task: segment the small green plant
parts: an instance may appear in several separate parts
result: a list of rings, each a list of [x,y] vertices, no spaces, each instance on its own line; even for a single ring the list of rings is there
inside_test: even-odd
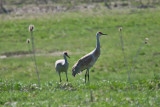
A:
[[[120,33],[120,37],[122,52],[123,52],[124,62],[127,69],[128,75],[128,83],[132,84],[131,83],[130,76],[132,71],[134,71],[134,66],[137,58],[139,54],[139,53],[144,45],[147,44],[149,39],[147,38],[146,37],[144,42],[142,42],[142,43],[138,49],[132,63],[130,71],[127,63],[127,61],[125,53],[123,41],[122,32],[122,27],[119,28]]]
[[[130,75],[128,66],[126,57],[125,53],[123,40],[122,31],[122,27],[119,28],[120,34],[120,36],[121,46],[123,54],[124,61],[126,69],[127,69],[128,75],[128,82],[130,82]]]
[[[134,70],[134,66],[137,58],[142,48],[145,44],[147,44],[149,39],[147,38],[146,37],[144,42],[142,42],[142,43],[137,51],[137,52],[133,60],[131,68],[130,73]]]
[[[35,51],[34,40],[33,33],[34,25],[30,25],[29,28],[30,33],[31,31],[31,35],[32,49],[33,58],[35,65],[35,70],[37,74],[38,82],[40,88],[40,82],[38,69],[36,60]],[[28,40],[28,42],[29,42],[29,41]]]

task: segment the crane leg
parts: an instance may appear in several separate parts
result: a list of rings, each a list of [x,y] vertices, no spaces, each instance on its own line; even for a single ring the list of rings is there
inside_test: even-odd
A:
[[[61,76],[59,71],[60,83],[61,81]]]
[[[88,72],[88,83],[89,81],[89,69],[87,70]]]
[[[86,82],[87,71],[86,69],[85,78],[85,84]]]
[[[66,74],[66,79],[68,83],[68,81],[67,72],[65,72]]]

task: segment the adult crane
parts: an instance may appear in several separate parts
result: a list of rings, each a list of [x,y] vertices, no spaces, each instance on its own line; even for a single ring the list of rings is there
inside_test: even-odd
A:
[[[99,57],[100,55],[100,44],[99,37],[102,35],[108,35],[101,32],[97,32],[96,36],[97,40],[96,48],[92,51],[78,60],[76,64],[74,64],[74,66],[72,68],[72,74],[75,78],[75,75],[83,71],[84,70],[86,70],[85,77],[85,84],[86,82],[86,78],[88,75],[88,82],[89,80],[89,70],[95,63]]]
[[[67,52],[63,52],[63,55],[64,59],[57,60],[55,63],[55,68],[57,73],[58,72],[59,73],[60,81],[61,83],[61,77],[60,73],[63,72],[67,73],[66,74],[66,79],[68,82],[67,72],[69,64],[67,60],[67,56],[69,58],[71,57],[69,57]]]

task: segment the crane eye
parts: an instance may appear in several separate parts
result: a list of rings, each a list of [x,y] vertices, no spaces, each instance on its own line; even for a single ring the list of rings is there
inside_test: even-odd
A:
[[[99,34],[104,34],[101,32],[99,32]]]
[[[64,52],[65,55],[68,55],[67,52]]]

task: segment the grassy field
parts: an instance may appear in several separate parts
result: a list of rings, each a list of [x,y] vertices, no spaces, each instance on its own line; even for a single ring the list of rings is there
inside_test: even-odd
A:
[[[143,106],[151,106],[158,107],[160,104],[160,57],[160,42],[159,32],[160,18],[159,8],[147,9],[116,9],[110,10],[103,8],[90,9],[91,10],[61,12],[53,14],[47,14],[30,15],[32,14],[16,15],[12,14],[8,15],[0,15],[0,55],[3,56],[5,55],[9,57],[0,60],[0,105],[13,106],[66,106]],[[101,55],[100,57],[94,66],[90,71],[90,82],[85,84],[84,81],[84,72],[81,74],[74,77],[72,75],[71,69],[74,64],[80,57],[88,53],[94,49],[96,45],[96,33],[99,31],[109,34],[100,38],[101,48]],[[124,62],[120,39],[120,33],[117,29],[121,26],[123,27],[122,32],[127,61],[130,70],[131,69],[132,63],[138,49],[143,42],[145,38],[149,38],[149,43],[143,46],[137,58],[134,71],[131,74],[131,84],[127,83],[128,75]],[[54,64],[56,60],[63,58],[62,55],[63,51],[68,51],[71,58],[68,60],[70,64],[68,72],[69,83],[66,82],[65,73],[62,74],[62,83],[59,83],[59,78],[58,73],[55,72],[54,68]],[[34,63],[31,56],[28,55],[31,49],[31,44],[26,43],[27,38],[30,38],[30,33],[28,30],[28,26],[32,23],[35,27],[33,34],[35,39],[36,55],[40,77],[41,86],[39,89],[37,78],[34,67]]]

